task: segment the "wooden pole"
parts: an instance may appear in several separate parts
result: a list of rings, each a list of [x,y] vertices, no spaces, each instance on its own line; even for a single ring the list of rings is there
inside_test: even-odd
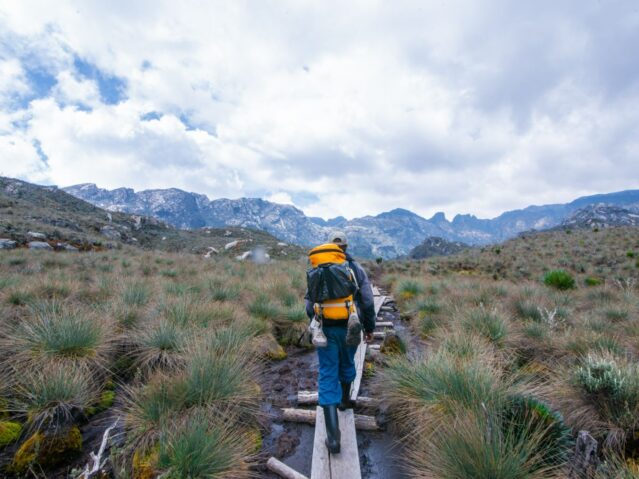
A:
[[[301,422],[311,424],[315,424],[316,418],[316,411],[314,410],[299,409],[293,408],[283,408],[282,411],[284,421]],[[355,428],[362,430],[367,430],[376,431],[380,429],[376,421],[375,417],[363,415],[355,414]]]
[[[298,405],[312,405],[317,404],[318,400],[318,392],[314,391],[298,391],[297,398]],[[368,408],[375,408],[379,407],[380,401],[379,399],[361,396],[357,396],[356,405],[361,407]]]

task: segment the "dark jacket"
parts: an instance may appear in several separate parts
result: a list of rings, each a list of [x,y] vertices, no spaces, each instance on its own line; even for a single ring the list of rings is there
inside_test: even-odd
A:
[[[346,258],[355,275],[359,289],[354,298],[360,320],[363,326],[364,332],[371,333],[375,328],[376,317],[374,305],[374,297],[371,284],[365,271],[352,257],[350,254],[346,253]],[[313,303],[305,296],[306,304],[306,311],[309,318],[314,317]],[[324,326],[346,325],[347,320],[324,320]]]

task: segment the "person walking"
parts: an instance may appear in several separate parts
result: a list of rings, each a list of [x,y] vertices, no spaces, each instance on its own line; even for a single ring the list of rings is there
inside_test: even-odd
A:
[[[343,410],[354,407],[354,403],[350,400],[351,387],[356,375],[354,358],[360,339],[362,328],[366,342],[372,341],[376,318],[372,287],[367,274],[360,264],[347,252],[348,242],[345,234],[339,230],[330,234],[327,244],[338,246],[344,257],[355,278],[357,289],[352,297],[359,321],[344,319],[328,319],[324,314],[321,322],[323,331],[326,338],[326,347],[317,347],[319,363],[319,404],[323,409],[327,434],[326,444],[330,453],[335,454],[340,453],[340,436],[337,409]],[[308,291],[306,298],[306,312],[311,319],[317,315],[317,304],[310,301]]]

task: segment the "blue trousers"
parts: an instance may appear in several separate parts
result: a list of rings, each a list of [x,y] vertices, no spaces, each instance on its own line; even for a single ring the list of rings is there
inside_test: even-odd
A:
[[[347,330],[346,326],[334,326],[330,327],[324,327],[323,331],[327,338],[327,346],[324,348],[317,348],[319,363],[319,406],[337,405],[341,402],[342,392],[340,382],[350,383],[355,379],[356,373],[354,358],[357,346],[348,346],[345,341]]]

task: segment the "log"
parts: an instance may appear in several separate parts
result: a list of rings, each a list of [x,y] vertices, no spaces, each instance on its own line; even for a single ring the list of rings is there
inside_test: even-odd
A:
[[[302,405],[315,405],[318,401],[318,393],[315,391],[298,391],[297,400],[298,404]],[[356,405],[361,407],[368,408],[377,408],[380,403],[379,399],[361,396],[357,396]]]
[[[376,350],[379,351],[381,346],[378,344],[370,344],[372,345],[368,345],[368,348],[372,350]]]
[[[281,477],[285,479],[309,479],[304,475],[299,473],[290,467],[273,457],[272,457],[267,461],[266,465],[269,470],[277,474]]]
[[[381,328],[394,328],[394,323],[391,321],[378,321],[380,322],[376,322],[376,327]]]
[[[316,410],[311,410],[292,408],[282,408],[283,420],[293,422],[299,422],[311,424],[315,424],[316,420]],[[376,431],[380,429],[375,418],[376,417],[356,414],[354,415],[355,421],[355,426],[357,429],[364,430]]]
[[[597,450],[598,452],[598,442],[590,435],[588,431],[583,430],[578,433],[575,447],[575,451],[573,457],[569,475],[570,478],[575,478],[590,477],[596,470],[599,464]]]

